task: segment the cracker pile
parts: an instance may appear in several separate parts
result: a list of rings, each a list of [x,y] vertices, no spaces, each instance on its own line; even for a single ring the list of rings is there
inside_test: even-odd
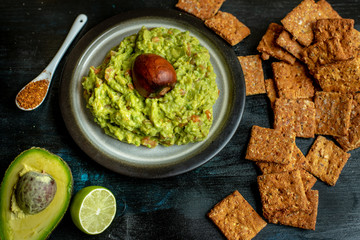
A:
[[[270,101],[274,114],[273,129],[253,125],[245,158],[255,162],[262,173],[257,179],[262,205],[263,215],[270,223],[286,225],[306,229],[315,230],[319,197],[319,191],[311,189],[318,179],[331,186],[335,186],[343,168],[350,157],[349,151],[360,147],[360,32],[354,29],[354,20],[342,18],[326,0],[304,0],[281,20],[281,24],[271,23],[258,45],[259,55],[238,56],[243,71],[246,84],[246,96],[266,93]],[[306,157],[296,145],[296,137],[315,139]],[[262,62],[271,58],[277,59],[272,64],[273,78],[264,80]],[[241,238],[236,235],[229,236],[224,233],[230,239],[251,239]],[[230,211],[228,207],[222,206],[223,211]],[[220,206],[214,207],[219,211]]]
[[[204,21],[205,25],[212,30],[226,41],[233,46],[237,44],[249,35],[250,35],[250,29],[244,24],[238,20],[235,16],[230,13],[224,12],[219,10],[225,0],[179,0],[176,7],[199,18]]]
[[[272,63],[273,79],[266,79],[263,83],[260,76],[254,74],[254,70],[244,67],[243,61],[250,56],[238,56],[244,72],[246,86],[251,86],[247,92],[247,95],[263,93],[264,86],[274,112],[274,128],[282,132],[294,132],[297,137],[314,138],[315,134],[332,136],[338,142],[342,149],[346,152],[360,147],[360,109],[359,105],[360,79],[360,32],[354,29],[354,19],[343,19],[326,0],[304,0],[281,20],[281,24],[271,23],[258,45],[257,49],[263,61],[272,57],[281,61]],[[261,64],[252,56],[254,66],[259,66],[256,71],[262,73]],[[247,65],[251,64],[248,60]]]
[[[255,162],[263,174],[257,178],[263,207],[263,215],[269,222],[315,230],[319,192],[311,189],[317,178],[331,186],[335,185],[350,155],[347,151],[360,147],[360,93],[355,93],[360,91],[360,43],[359,32],[354,29],[354,19],[342,19],[338,13],[325,1],[304,0],[281,20],[282,25],[275,23],[271,23],[258,45],[257,50],[261,53],[258,57],[265,61],[271,57],[281,61],[272,63],[273,79],[266,79],[263,83],[258,80],[261,78],[244,66],[244,60],[250,56],[239,57],[247,85],[252,86],[246,95],[262,93],[264,85],[274,113],[274,120],[273,129],[264,128],[257,126],[253,126],[245,158]],[[295,137],[308,138],[316,138],[308,153],[305,157],[295,143]],[[334,139],[339,143],[340,147],[330,138]],[[255,66],[262,66],[257,62]]]

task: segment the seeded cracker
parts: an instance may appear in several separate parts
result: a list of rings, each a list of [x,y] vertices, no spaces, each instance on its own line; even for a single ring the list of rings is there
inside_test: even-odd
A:
[[[314,26],[314,30],[315,38],[316,43],[310,46],[304,50],[303,55],[303,60],[308,66],[312,73],[318,65],[322,65],[332,63],[349,59],[354,57],[357,49],[357,41],[353,29],[354,24],[354,20],[350,19],[318,19]]]
[[[223,233],[227,239],[245,240],[249,240],[255,237],[267,224],[256,212],[237,190],[235,192],[228,196],[220,202],[214,206],[214,208],[208,213],[208,217],[212,220]]]
[[[305,191],[299,170],[294,170],[296,171],[276,173],[261,175],[257,178],[261,199],[263,209],[263,213],[264,217],[268,219],[271,215],[272,217],[275,212],[281,211],[285,213],[288,213],[302,210],[308,212],[311,210],[310,208],[309,202],[306,196]]]
[[[277,97],[277,92],[274,80],[272,79],[266,79],[265,82],[265,87],[267,95],[271,104],[271,107],[274,108],[275,101]]]
[[[284,62],[273,62],[272,66],[274,74],[274,78],[277,88],[279,97],[282,98],[292,99],[305,98],[309,98],[313,97],[315,92],[312,79],[308,76],[306,67],[299,62],[297,62],[293,65],[288,64]]]
[[[294,151],[292,155],[291,163],[287,164],[282,164],[267,162],[256,162],[256,164],[260,169],[263,174],[277,173],[296,170],[296,169],[300,170],[301,177],[304,185],[305,191],[310,190],[317,180],[314,176],[306,171],[302,168],[306,160],[305,156],[303,154],[300,149],[296,146],[295,146],[293,151]]]
[[[276,224],[288,225],[289,226],[312,230],[315,230],[318,208],[319,194],[318,190],[311,190],[306,192],[306,195],[309,200],[310,204],[310,209],[311,209],[309,213],[306,212],[301,210],[289,213],[280,212],[280,211],[275,213],[271,216],[268,217],[269,222]]]
[[[298,167],[293,168],[291,164],[282,164],[274,163],[260,162],[256,162],[256,164],[260,169],[263,174],[277,173],[286,172],[297,170],[301,171],[300,172],[304,187],[305,191],[307,191],[311,189],[316,182],[318,180],[314,176],[305,170],[301,168],[296,168]]]
[[[295,145],[294,147],[292,156],[290,160],[290,163],[286,164],[283,164],[268,162],[257,161],[256,164],[260,169],[263,174],[278,173],[286,171],[292,171],[298,169],[300,165],[302,165],[305,160],[306,160],[300,149]]]
[[[313,35],[312,24],[316,22],[321,16],[318,5],[316,4],[314,0],[304,0],[288,14],[287,14],[285,18],[280,21],[288,32],[289,31],[295,38],[299,42],[304,46],[308,46],[312,43],[313,39]]]
[[[278,98],[275,103],[274,114],[274,129],[278,130],[282,132],[290,132],[295,133],[297,137],[310,138],[314,137],[316,127],[315,122],[315,109],[314,102],[304,99],[290,99]]]
[[[295,144],[295,134],[287,133],[282,133],[274,129],[264,128],[254,125],[252,128],[250,140],[248,145],[246,154],[245,158],[249,160],[258,161],[273,162],[277,163],[286,164],[290,163],[293,151]]]
[[[203,20],[209,19],[210,18],[214,16],[218,11],[222,5],[225,0],[179,0],[177,4],[176,3],[176,7],[197,17]]]
[[[330,185],[334,186],[336,183],[342,170],[351,154],[345,152],[332,141],[327,139],[322,136],[318,136],[308,153],[306,157],[306,161],[304,167],[308,171],[323,181]]]
[[[332,38],[321,42],[316,43],[304,49],[303,54],[303,59],[309,68],[310,72],[314,72],[316,67],[320,65],[335,63],[334,62],[347,60],[353,57],[355,52],[355,48],[350,44],[349,45],[350,40],[346,41],[346,40],[342,41],[337,38]]]
[[[352,19],[319,19],[314,26],[314,30],[315,40],[317,42],[321,42],[331,38],[343,39],[352,34],[352,33],[354,26],[354,20]]]
[[[346,152],[357,148],[360,147],[360,93],[356,93],[354,96],[350,118],[350,125],[348,133],[348,135],[343,137],[336,137],[336,141],[341,145],[342,149]]]
[[[205,25],[211,29],[217,34],[227,41],[230,45],[234,46],[235,45],[241,41],[250,34],[250,29],[241,22],[233,15],[229,13],[220,11],[218,11],[218,13],[213,17],[205,21]]]
[[[325,91],[348,92],[355,92],[360,91],[360,55],[359,57],[352,59],[344,61],[340,61],[332,64],[328,64],[323,66],[318,67],[314,73],[314,76],[318,81],[321,87]]]
[[[246,93],[247,97],[248,95],[261,94],[266,92],[265,87],[264,77],[262,65],[262,60],[261,60],[259,55],[250,55],[248,56],[239,56],[238,59],[241,65],[244,75],[246,86]]]
[[[276,43],[290,53],[296,58],[301,60],[301,54],[303,50],[303,47],[295,40],[291,37],[290,33],[285,30],[283,30],[280,34],[276,40]]]
[[[315,103],[316,115],[315,119],[317,128],[316,129],[316,134],[323,135],[341,136],[345,136],[348,134],[348,130],[350,126],[350,118],[352,103],[352,98],[353,98],[351,94],[344,94],[333,92],[316,92],[315,99]]]
[[[294,64],[294,63],[296,59],[290,54],[282,48],[276,43],[276,40],[281,32],[283,31],[283,27],[281,25],[274,23],[270,23],[270,24],[265,34],[262,38],[258,45],[257,50],[262,53],[263,57],[264,60],[268,59],[268,56],[271,56],[280,60],[286,61],[287,63]]]

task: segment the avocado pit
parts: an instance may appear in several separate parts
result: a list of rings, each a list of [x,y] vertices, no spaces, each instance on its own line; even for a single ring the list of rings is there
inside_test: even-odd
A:
[[[57,186],[55,181],[52,176],[46,173],[42,173],[33,171],[30,171],[21,176],[17,183],[15,191],[16,202],[22,211],[27,214],[34,214],[38,213],[42,211],[50,204],[54,197],[57,190]]]
[[[166,59],[158,55],[149,53],[137,56],[133,64],[132,70],[132,74],[133,82],[135,88],[139,93],[141,95],[146,98],[159,98],[163,96],[168,92],[173,89],[177,81],[175,69],[173,67]]]

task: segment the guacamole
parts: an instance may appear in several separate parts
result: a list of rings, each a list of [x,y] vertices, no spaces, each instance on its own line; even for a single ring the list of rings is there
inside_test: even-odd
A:
[[[180,145],[204,140],[208,134],[213,120],[213,106],[219,94],[215,79],[216,75],[211,64],[209,51],[200,44],[198,40],[187,32],[172,28],[168,29],[163,27],[148,29],[143,27],[138,33],[124,38],[119,46],[114,47],[106,56],[102,64],[97,67],[91,67],[88,76],[83,79],[84,94],[87,104],[94,117],[94,121],[104,129],[105,133],[121,141],[138,146],[143,145],[151,148],[160,144],[165,146]],[[171,63],[175,70],[177,78],[177,83],[173,89],[160,98],[146,98],[140,95],[134,88],[131,71],[133,62],[137,56],[146,53],[151,53],[159,55]]]

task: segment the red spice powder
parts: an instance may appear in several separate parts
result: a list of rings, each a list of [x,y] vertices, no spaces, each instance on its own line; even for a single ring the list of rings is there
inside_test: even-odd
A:
[[[42,101],[46,95],[49,84],[49,80],[43,79],[45,80],[41,80],[29,83],[17,96],[16,98],[17,104],[21,107],[25,109],[31,109],[39,105]]]

